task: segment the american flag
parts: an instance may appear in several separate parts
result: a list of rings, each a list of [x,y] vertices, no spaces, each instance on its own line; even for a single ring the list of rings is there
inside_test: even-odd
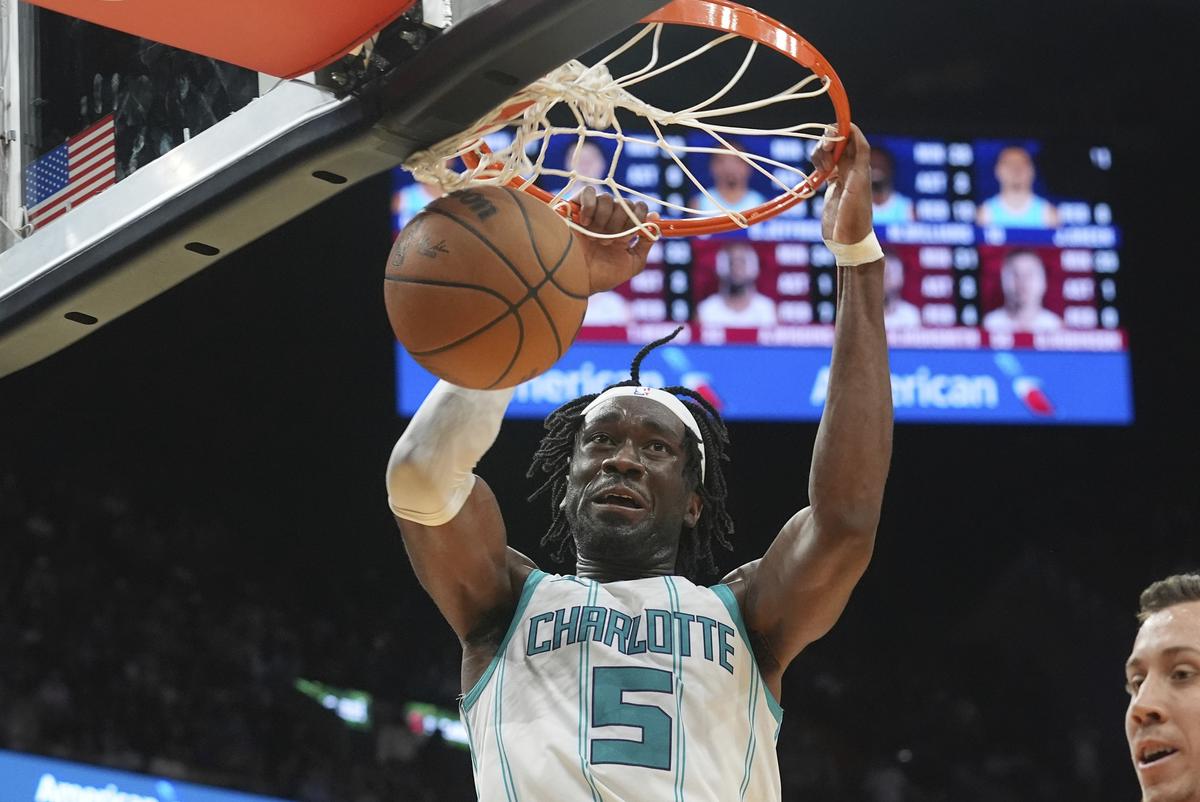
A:
[[[116,181],[115,130],[113,114],[109,114],[26,167],[25,176],[25,202],[29,224],[37,229],[112,185]]]

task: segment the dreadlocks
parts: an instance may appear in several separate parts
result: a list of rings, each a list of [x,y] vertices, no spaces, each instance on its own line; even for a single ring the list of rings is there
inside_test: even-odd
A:
[[[726,509],[727,487],[720,463],[727,461],[728,432],[716,409],[699,393],[687,387],[673,386],[662,389],[677,396],[689,407],[701,432],[706,456],[707,469],[702,477],[700,453],[694,434],[685,428],[687,461],[683,470],[704,504],[695,528],[685,530],[680,540],[675,572],[695,581],[705,574],[715,574],[717,569],[712,550],[713,539],[728,550],[732,548],[729,538],[735,527]],[[559,407],[544,420],[546,432],[534,456],[526,476],[533,477],[540,473],[549,476],[529,499],[548,494],[553,516],[551,523],[541,542],[557,562],[565,562],[575,555],[575,545],[565,513],[561,506],[567,490],[570,461],[583,421],[583,411],[600,393],[582,396]],[[673,339],[682,330],[680,326],[672,334],[648,344],[639,351],[631,364],[630,379],[607,387],[640,386],[640,364],[650,352]]]

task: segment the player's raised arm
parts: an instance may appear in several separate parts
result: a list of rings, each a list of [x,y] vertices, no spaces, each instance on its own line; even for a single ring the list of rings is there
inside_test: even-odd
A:
[[[508,607],[529,568],[509,559],[504,523],[495,496],[485,482],[474,475],[473,468],[495,440],[514,389],[473,391],[440,380],[423,402],[392,451],[386,474],[389,503],[397,522],[416,575],[461,640],[466,640],[490,614]]]
[[[534,564],[507,545],[505,527],[497,500],[488,485],[472,471],[495,440],[514,390],[474,390],[439,381],[420,407],[391,453],[386,476],[388,498],[418,579],[461,640],[465,642],[494,620],[507,619]],[[649,238],[599,239],[577,236],[588,264],[592,293],[613,289],[643,269],[652,242]],[[590,188],[579,197],[581,226],[602,233],[616,233],[630,228],[629,216],[608,195],[599,195]],[[646,206],[639,203],[631,207],[639,220],[646,220]]]
[[[893,410],[884,323],[884,261],[872,229],[869,145],[856,126],[827,193],[821,231],[839,263],[836,328],[826,403],[817,435],[809,479],[810,506],[795,514],[784,526],[764,556],[728,577],[740,599],[748,627],[762,638],[771,655],[763,673],[778,675],[805,646],[825,634],[838,619],[871,557],[891,453]],[[829,161],[828,149],[814,155],[814,164],[823,168]]]

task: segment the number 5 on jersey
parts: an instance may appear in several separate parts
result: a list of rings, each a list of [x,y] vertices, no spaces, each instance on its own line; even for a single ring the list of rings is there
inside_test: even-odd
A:
[[[593,675],[591,727],[624,726],[642,730],[641,741],[621,739],[593,738],[591,746],[591,762],[639,766],[670,771],[671,764],[672,718],[658,706],[626,702],[624,698],[626,692],[649,692],[673,695],[673,677],[670,671],[638,667],[595,667]]]

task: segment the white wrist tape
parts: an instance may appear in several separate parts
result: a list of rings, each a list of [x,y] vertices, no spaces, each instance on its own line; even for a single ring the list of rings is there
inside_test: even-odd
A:
[[[396,516],[428,526],[444,524],[456,516],[470,495],[475,483],[474,466],[495,441],[504,413],[516,388],[494,391],[465,389],[440,380],[423,402],[394,448],[387,467],[386,482],[390,507]]]
[[[873,229],[867,236],[856,244],[846,244],[825,240],[825,244],[835,257],[838,266],[856,266],[873,262],[881,259],[885,256]]]

